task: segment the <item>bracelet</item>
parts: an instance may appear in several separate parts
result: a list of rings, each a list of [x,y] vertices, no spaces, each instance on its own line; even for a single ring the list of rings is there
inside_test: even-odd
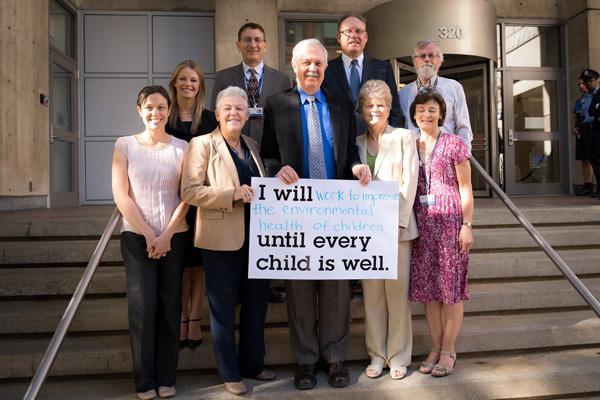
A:
[[[461,224],[470,228],[472,228],[472,223],[468,222],[464,222]]]

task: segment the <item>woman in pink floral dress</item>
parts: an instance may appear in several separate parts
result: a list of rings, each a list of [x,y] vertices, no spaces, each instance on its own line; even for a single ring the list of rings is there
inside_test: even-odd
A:
[[[418,185],[414,208],[420,237],[413,241],[409,299],[424,304],[427,324],[432,340],[432,349],[418,371],[438,377],[447,376],[452,372],[456,358],[455,345],[462,323],[464,309],[462,301],[468,299],[467,277],[468,255],[473,242],[472,232],[473,197],[472,193],[469,149],[461,140],[459,136],[441,131],[447,108],[442,97],[433,90],[427,90],[417,95],[410,109],[413,121],[420,129],[420,137],[417,141],[420,161]]]

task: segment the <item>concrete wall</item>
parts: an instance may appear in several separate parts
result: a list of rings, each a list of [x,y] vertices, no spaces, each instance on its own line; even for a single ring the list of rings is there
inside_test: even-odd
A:
[[[48,93],[49,79],[48,24],[48,0],[1,0],[0,5],[0,142],[0,200],[5,196],[47,196],[49,191],[49,138],[48,109],[39,103],[39,92]],[[9,204],[16,203],[14,197]]]
[[[241,62],[241,57],[235,45],[237,38],[237,33],[241,25],[247,22],[256,22],[262,25],[265,30],[267,41],[267,52],[265,56],[265,64],[278,68],[278,15],[277,0],[255,0],[249,1],[227,0],[218,0],[215,5],[215,35],[216,47],[215,45],[216,69],[219,70]]]

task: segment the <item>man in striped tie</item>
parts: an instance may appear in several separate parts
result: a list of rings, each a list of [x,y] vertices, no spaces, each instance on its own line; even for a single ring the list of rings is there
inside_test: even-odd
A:
[[[355,123],[352,103],[342,95],[321,88],[327,66],[327,51],[317,39],[307,39],[297,43],[293,50],[292,65],[297,79],[297,87],[270,97],[267,101],[261,154],[263,159],[282,166],[276,176],[287,184],[292,184],[300,178],[323,179],[351,179],[356,176],[364,185],[370,181],[371,175],[367,165],[361,164],[355,141]],[[350,317],[350,298],[348,281],[324,280],[291,280],[286,282],[291,343],[297,362],[294,384],[300,390],[312,389],[316,383],[316,364],[322,360],[328,375],[328,382],[333,387],[343,387],[349,385],[349,373],[343,364],[346,356]]]

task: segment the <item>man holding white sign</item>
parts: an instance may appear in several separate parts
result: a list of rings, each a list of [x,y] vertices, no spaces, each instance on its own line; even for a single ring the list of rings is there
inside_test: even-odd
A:
[[[269,98],[266,105],[263,138],[261,150],[262,158],[283,166],[276,175],[283,183],[289,185],[297,182],[299,178],[326,179],[351,179],[354,174],[362,184],[366,184],[372,179],[368,166],[361,164],[355,141],[355,122],[352,104],[342,96],[321,88],[327,63],[327,51],[317,39],[307,39],[297,43],[293,50],[292,66],[296,75],[297,87]],[[290,280],[285,283],[288,299],[288,315],[292,348],[298,363],[293,384],[300,390],[312,389],[316,384],[316,364],[321,358],[327,363],[328,383],[334,387],[346,387],[349,383],[349,372],[343,365],[346,355],[350,318],[350,301],[348,280]],[[288,238],[299,241],[302,237]]]

